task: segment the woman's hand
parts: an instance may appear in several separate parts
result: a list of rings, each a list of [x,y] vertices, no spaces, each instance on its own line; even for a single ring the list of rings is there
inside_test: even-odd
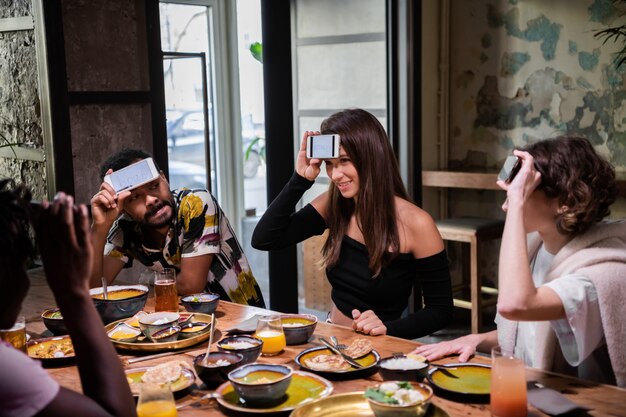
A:
[[[358,332],[375,336],[378,335],[386,335],[387,331],[386,327],[383,323],[378,317],[372,310],[368,310],[362,313],[359,310],[355,309],[352,312],[353,322],[352,326],[354,330]]]
[[[124,201],[130,196],[131,192],[129,191],[124,191],[116,195],[114,189],[108,183],[103,182],[100,187],[99,191],[91,198],[91,213],[93,220],[93,224],[97,226],[102,226],[108,231],[110,227],[123,211],[124,205]],[[110,168],[106,173],[107,175],[113,172]]]
[[[503,209],[507,208],[509,204],[524,204],[532,193],[541,182],[541,175],[536,169],[534,163],[534,158],[527,152],[518,150],[514,150],[513,154],[519,157],[522,165],[518,173],[510,183],[500,180],[496,181],[498,186],[507,192],[507,200],[504,204]]]
[[[427,344],[417,347],[412,353],[419,354],[427,358],[428,361],[433,361],[451,355],[459,355],[459,362],[467,362],[477,351],[477,347],[482,340],[479,339],[476,334],[470,334],[453,340],[432,344]]]
[[[307,136],[318,135],[320,134],[320,132],[314,131],[306,131],[303,136],[300,149],[297,156],[296,165],[296,172],[301,176],[309,180],[310,181],[314,181],[320,172],[320,165],[322,161],[316,158],[307,159],[306,154]]]

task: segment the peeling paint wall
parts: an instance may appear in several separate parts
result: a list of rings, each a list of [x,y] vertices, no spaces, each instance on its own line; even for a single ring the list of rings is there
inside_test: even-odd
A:
[[[22,30],[9,32],[0,32],[0,134],[12,143],[18,143],[41,149],[43,145],[40,112],[40,103],[38,92],[37,67],[34,30]],[[35,197],[39,199],[46,197],[47,187],[45,172],[45,166],[44,162],[27,161],[10,157],[0,157],[0,177],[6,177],[14,179],[17,183],[24,183],[30,187]],[[33,16],[31,0],[0,0],[0,18],[7,18]]]

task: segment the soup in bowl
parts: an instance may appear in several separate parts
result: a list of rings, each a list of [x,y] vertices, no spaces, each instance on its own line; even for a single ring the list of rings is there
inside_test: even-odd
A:
[[[312,335],[316,327],[318,320],[316,316],[308,314],[282,314],[281,319],[282,323],[287,345],[295,345],[307,343],[307,342]]]
[[[144,285],[113,285],[107,287],[107,299],[104,298],[103,287],[98,287],[90,289],[90,295],[102,319],[105,324],[122,319],[131,317],[143,308],[148,298],[148,287]]]

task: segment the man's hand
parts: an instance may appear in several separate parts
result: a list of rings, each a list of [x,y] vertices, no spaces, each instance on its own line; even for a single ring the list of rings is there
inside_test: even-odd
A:
[[[108,231],[108,230],[123,211],[125,200],[131,195],[131,191],[124,191],[116,195],[114,189],[108,183],[103,182],[100,187],[99,191],[91,198],[91,213],[94,226],[101,226]],[[106,174],[114,172],[110,168]]]
[[[355,309],[352,311],[353,323],[352,327],[355,331],[366,334],[373,335],[386,335],[387,331],[387,328],[374,312],[372,310],[368,310],[362,313],[359,310]]]
[[[48,282],[58,300],[70,294],[79,295],[88,294],[88,279],[91,274],[93,251],[90,237],[88,215],[86,205],[75,206],[73,197],[59,192],[52,203],[42,201],[42,208],[36,228],[38,242]]]

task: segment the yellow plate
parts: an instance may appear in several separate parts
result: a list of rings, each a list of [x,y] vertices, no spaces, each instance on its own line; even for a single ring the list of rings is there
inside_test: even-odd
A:
[[[307,372],[298,371],[294,371],[291,382],[287,390],[286,395],[281,403],[266,407],[255,407],[247,406],[240,402],[240,398],[229,381],[224,383],[217,388],[215,397],[221,406],[234,411],[238,411],[248,413],[273,413],[290,411],[297,407],[328,396],[332,393],[333,389],[332,383],[321,377]]]
[[[58,365],[72,363],[75,359],[75,355],[70,337],[68,334],[63,336],[57,336],[32,340],[27,343],[27,348],[28,354],[31,358],[42,361],[42,364],[47,365]],[[38,352],[46,351],[54,354],[54,352],[61,352],[65,349],[71,349],[72,353],[66,355],[53,357],[37,357]],[[59,356],[61,353],[57,353]]]
[[[171,391],[174,393],[182,390],[187,388],[192,385],[195,381],[195,376],[192,370],[186,368],[182,368],[182,373],[180,377],[175,381],[170,384]],[[136,383],[141,383],[141,376],[151,367],[143,367],[139,368],[134,368],[125,370],[126,377]],[[131,386],[131,391],[134,397],[140,394],[134,390],[133,391],[133,386]]]
[[[374,414],[370,407],[368,402],[362,392],[354,392],[339,394],[324,398],[302,406],[294,410],[289,417],[373,417]],[[442,409],[431,403],[425,417],[449,417],[448,413]]]
[[[331,378],[358,378],[363,377],[371,373],[375,373],[377,370],[376,366],[380,360],[380,356],[376,350],[373,350],[368,354],[362,357],[355,359],[355,361],[363,366],[363,368],[357,368],[353,366],[345,370],[327,371],[316,370],[305,365],[305,359],[310,359],[319,355],[330,355],[334,354],[331,350],[323,346],[306,349],[296,356],[295,361],[300,367],[307,371],[313,372]]]
[[[206,330],[199,334],[185,339],[180,338],[177,340],[169,342],[153,342],[147,341],[127,342],[118,341],[110,339],[116,348],[130,351],[149,352],[155,352],[181,349],[195,345],[209,339],[210,333],[210,326],[207,326]],[[211,323],[211,315],[200,313],[193,313],[192,322],[198,322]],[[107,333],[111,330],[119,323],[128,320],[128,317],[111,323],[105,326],[105,330]]]
[[[446,364],[449,366],[454,366],[457,368],[445,368],[445,370],[435,368],[430,371],[427,377],[429,382],[437,392],[447,394],[459,396],[474,397],[475,399],[488,398],[490,392],[491,378],[491,369],[489,365],[465,363],[460,363],[456,364]]]

